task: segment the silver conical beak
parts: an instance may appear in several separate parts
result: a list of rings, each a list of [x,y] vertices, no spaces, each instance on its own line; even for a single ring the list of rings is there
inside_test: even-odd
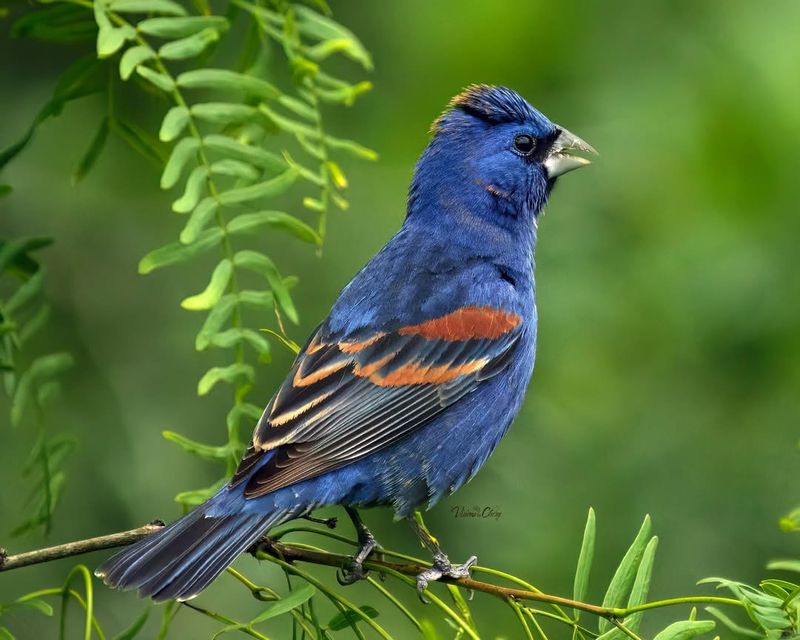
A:
[[[585,166],[591,163],[589,159],[576,154],[580,153],[598,155],[596,150],[590,145],[564,128],[559,127],[560,132],[543,163],[549,178],[553,179],[575,169]]]

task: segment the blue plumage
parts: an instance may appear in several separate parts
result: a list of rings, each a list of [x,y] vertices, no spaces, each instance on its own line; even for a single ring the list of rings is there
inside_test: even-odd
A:
[[[192,598],[270,527],[328,504],[352,507],[392,505],[397,518],[408,517],[416,508],[429,507],[470,480],[492,452],[519,410],[534,364],[537,320],[534,295],[533,262],[537,220],[558,175],[588,163],[574,151],[593,152],[589,145],[551,122],[510,89],[480,85],[462,92],[434,124],[432,140],[418,162],[409,195],[407,216],[402,228],[342,291],[330,314],[307,343],[255,429],[253,440],[232,480],[210,500],[174,524],[113,557],[97,571],[111,587],[134,588],[156,600]],[[464,575],[469,565],[453,567],[432,539],[426,540],[434,556],[434,567],[419,578],[420,587],[442,575]],[[368,533],[351,569],[356,578],[363,575],[360,565],[371,549]]]

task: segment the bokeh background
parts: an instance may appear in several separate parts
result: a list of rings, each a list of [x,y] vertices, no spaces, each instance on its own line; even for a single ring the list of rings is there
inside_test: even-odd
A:
[[[289,332],[300,342],[326,312],[342,286],[400,225],[413,164],[427,142],[429,125],[452,95],[471,82],[503,83],[516,89],[557,122],[589,140],[602,154],[592,167],[561,179],[541,224],[536,268],[540,321],[538,361],[527,403],[510,433],[476,480],[430,512],[428,522],[456,560],[477,552],[482,564],[514,572],[550,592],[568,595],[587,508],[598,510],[598,550],[590,595],[596,602],[645,513],[650,513],[660,540],[652,597],[692,593],[695,581],[711,574],[756,581],[768,559],[795,552],[797,541],[778,531],[777,519],[798,501],[800,386],[800,313],[798,171],[800,164],[800,4],[736,2],[499,2],[410,0],[403,2],[333,2],[336,18],[357,33],[375,57],[374,91],[351,109],[330,112],[331,129],[380,151],[378,163],[346,162],[351,210],[331,214],[327,244],[320,258],[306,245],[266,233],[263,245],[284,271],[301,277],[294,295],[303,321]],[[195,397],[196,381],[214,357],[193,351],[193,336],[203,319],[178,308],[179,300],[203,287],[209,270],[200,263],[139,276],[135,268],[142,254],[175,238],[183,222],[168,211],[173,195],[158,191],[158,171],[120,142],[112,139],[96,170],[76,188],[68,180],[105,108],[99,98],[72,103],[3,174],[16,192],[0,202],[1,235],[52,234],[57,243],[41,255],[49,271],[47,290],[56,312],[41,348],[65,346],[77,356],[54,420],[80,439],[50,540],[56,542],[129,528],[156,517],[169,520],[178,514],[174,493],[212,483],[220,468],[187,455],[159,436],[171,428],[203,442],[222,442],[229,392],[221,387],[208,398]],[[0,147],[22,134],[70,57],[61,48],[10,39],[4,26],[0,42]],[[28,492],[20,473],[33,436],[0,424],[0,543],[14,551],[41,545],[41,538],[7,539]],[[62,580],[71,560],[0,575],[0,602]],[[520,635],[512,613],[487,597],[476,596],[473,606],[486,637]],[[111,629],[126,626],[143,607],[134,596],[98,591],[100,617]],[[412,535],[384,509],[366,513],[367,522],[385,545],[416,553]],[[252,612],[254,604],[224,576],[202,600],[227,613]],[[258,401],[265,403],[285,372],[292,355],[276,346],[274,364],[259,371]],[[22,638],[44,638],[55,629],[31,614],[5,620]],[[207,638],[215,626],[190,612],[181,612],[174,637]],[[451,508],[493,507],[499,519],[455,519]],[[274,569],[243,560],[240,565],[263,581],[283,586]],[[145,98],[134,107],[156,122],[165,107]],[[377,602],[361,584],[349,592],[357,602]],[[395,612],[377,600],[389,628]],[[407,598],[421,616],[440,616]],[[85,558],[94,567],[105,553]]]

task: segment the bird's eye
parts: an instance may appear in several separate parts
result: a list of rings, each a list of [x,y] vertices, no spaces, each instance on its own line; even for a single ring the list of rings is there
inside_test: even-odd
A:
[[[532,154],[536,146],[536,142],[534,138],[527,134],[519,134],[515,136],[513,143],[514,150],[518,153],[524,156],[528,156]]]

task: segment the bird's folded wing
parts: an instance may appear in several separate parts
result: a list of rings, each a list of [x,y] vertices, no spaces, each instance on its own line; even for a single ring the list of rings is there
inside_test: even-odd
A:
[[[518,315],[496,308],[470,306],[419,324],[404,326],[391,331],[367,333],[336,340],[322,326],[296,360],[289,375],[268,406],[255,430],[252,441],[231,483],[241,482],[268,451],[276,450],[267,463],[249,478],[245,491],[246,497],[256,497],[348,464],[391,444],[416,429],[508,365],[522,329],[522,320]]]

